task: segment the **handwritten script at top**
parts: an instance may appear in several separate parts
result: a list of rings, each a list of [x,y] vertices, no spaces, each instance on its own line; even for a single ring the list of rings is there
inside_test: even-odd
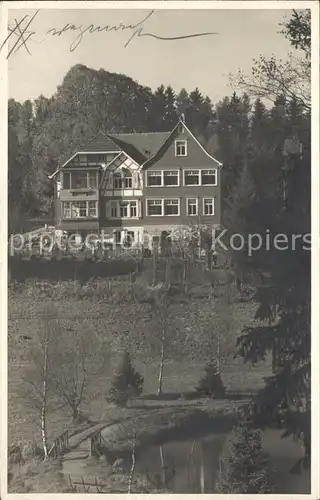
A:
[[[126,48],[135,37],[151,37],[160,40],[171,41],[218,34],[213,32],[206,32],[182,35],[182,36],[165,37],[148,32],[144,32],[145,26],[147,22],[154,14],[154,9],[136,24],[130,24],[126,25],[121,22],[115,25],[105,25],[103,26],[91,24],[86,26],[67,23],[60,29],[54,27],[48,30],[44,36],[61,36],[66,33],[72,32],[76,35],[69,48],[71,52],[75,51],[83,40],[84,36],[93,33],[106,33],[122,31],[128,31],[129,37],[124,47]],[[8,28],[9,34],[0,47],[0,52],[9,40],[14,43],[8,51],[7,58],[21,49],[25,50],[31,55],[29,48],[30,41],[35,41],[32,36],[38,34],[31,29],[34,21],[39,13],[39,9],[32,16],[26,15],[19,20],[15,19],[14,24]]]

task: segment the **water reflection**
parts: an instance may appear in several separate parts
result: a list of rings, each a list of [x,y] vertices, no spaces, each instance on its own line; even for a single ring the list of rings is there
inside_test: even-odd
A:
[[[220,457],[228,435],[224,434],[212,434],[201,439],[170,442],[166,443],[161,446],[155,446],[143,451],[139,455],[135,472],[146,474],[155,489],[159,492],[169,491],[175,493],[214,493],[216,477],[219,469]],[[290,439],[280,439],[281,433],[275,430],[269,430],[264,433],[264,447],[271,456],[271,465],[276,470],[275,477],[277,488],[276,493],[287,493],[306,494],[310,493],[310,478],[307,472],[294,476],[288,472],[297,459],[301,456],[301,447]]]

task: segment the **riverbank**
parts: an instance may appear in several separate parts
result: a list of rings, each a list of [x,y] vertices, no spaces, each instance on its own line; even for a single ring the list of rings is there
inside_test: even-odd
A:
[[[246,403],[245,399],[227,399],[223,400],[201,399],[193,400],[180,398],[172,401],[152,401],[147,411],[145,399],[135,401],[130,407],[123,409],[118,421],[103,421],[74,432],[69,441],[70,450],[60,460],[43,462],[31,459],[21,464],[16,464],[10,467],[10,476],[9,493],[43,492],[70,493],[74,487],[79,494],[84,492],[82,481],[92,486],[87,486],[92,493],[97,493],[96,482],[104,487],[103,491],[111,493],[127,492],[133,450],[136,458],[147,448],[172,440],[197,438],[210,432],[227,433],[235,422],[239,409]],[[90,435],[101,429],[102,444],[101,457],[90,457],[89,448]],[[144,473],[134,474],[133,492],[150,491],[150,485]]]
[[[83,492],[86,487],[93,493],[103,486],[103,492],[114,493],[127,492],[131,472],[134,479],[131,486],[133,492],[147,492],[153,489],[147,474],[135,471],[135,463],[148,448],[174,440],[174,441],[190,439],[194,440],[213,432],[217,434],[226,435],[235,423],[240,408],[245,404],[244,400],[207,400],[191,402],[180,401],[179,405],[172,405],[161,408],[155,406],[147,412],[137,409],[137,414],[131,418],[109,425],[101,430],[101,446],[99,450],[100,456],[90,457],[89,450],[89,440],[82,441],[77,447],[63,457],[61,464],[61,469],[67,481],[79,492]],[[159,492],[159,484],[154,492]]]

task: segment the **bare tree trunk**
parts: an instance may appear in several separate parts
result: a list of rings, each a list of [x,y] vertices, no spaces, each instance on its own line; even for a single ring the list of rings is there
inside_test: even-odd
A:
[[[45,460],[48,456],[47,433],[46,435],[46,421],[47,399],[47,384],[48,362],[48,339],[45,340],[44,361],[43,379],[42,384],[42,394],[41,417],[41,433]]]
[[[187,268],[188,262],[185,256],[184,255],[183,262],[183,284],[184,290],[186,290],[187,282]]]
[[[152,254],[152,286],[155,286],[156,284],[156,245],[153,245]]]
[[[165,286],[168,288],[170,288],[171,284],[171,250],[166,261],[165,279]]]
[[[73,422],[76,422],[79,416],[79,411],[77,406],[73,406],[72,409],[72,416]]]
[[[219,374],[220,372],[220,334],[218,331],[218,337],[217,341],[218,339],[217,352],[217,369]]]
[[[165,333],[165,329],[164,327],[162,333],[161,350],[160,365],[159,369],[158,384],[157,394],[159,397],[162,393],[163,374],[164,364],[164,353]]]
[[[166,472],[164,460],[163,450],[162,446],[159,447],[160,451],[160,456],[162,472],[162,477],[163,487],[166,488]]]
[[[203,443],[201,443],[201,456],[200,473],[200,487],[201,493],[205,493],[204,472],[204,468],[203,451],[204,453],[203,447]]]
[[[131,492],[133,476],[135,468],[136,463],[135,446],[135,436],[134,439],[132,447],[132,463],[129,477],[128,488],[128,494],[132,493]]]

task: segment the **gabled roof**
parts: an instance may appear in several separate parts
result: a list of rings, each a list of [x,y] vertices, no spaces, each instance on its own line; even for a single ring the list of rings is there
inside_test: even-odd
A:
[[[149,158],[154,155],[169,136],[170,132],[131,133],[107,134],[100,132],[98,135],[86,144],[76,151],[76,153],[65,162],[60,168],[64,166],[79,153],[96,153],[119,152],[123,151],[131,157],[135,161],[140,164],[144,162]]]
[[[89,153],[102,152],[106,152],[110,151],[115,152],[120,152],[121,150],[117,144],[112,140],[111,136],[107,135],[103,133],[99,133],[99,134],[80,149],[77,153],[84,152]]]
[[[171,132],[168,134],[166,139],[155,153],[151,156],[143,163],[142,168],[145,168],[151,165],[159,158],[175,135],[179,125],[182,124],[184,128],[208,157],[218,164],[219,167],[222,167],[222,163],[220,162],[210,154],[208,152],[204,147],[198,140],[190,130],[181,118]]]
[[[112,152],[119,153],[123,151],[136,162],[144,167],[148,166],[153,163],[162,153],[175,134],[179,124],[183,124],[187,131],[207,155],[220,166],[223,165],[212,156],[206,150],[188,128],[185,123],[181,118],[171,132],[166,132],[126,133],[112,134],[100,133],[85,145],[79,149],[62,165],[52,174],[48,178],[52,178],[79,153],[105,153]]]
[[[140,164],[142,163],[155,154],[161,146],[167,139],[171,132],[149,132],[145,133],[134,133],[112,134],[107,135],[124,150],[123,151],[133,158],[136,161]]]

